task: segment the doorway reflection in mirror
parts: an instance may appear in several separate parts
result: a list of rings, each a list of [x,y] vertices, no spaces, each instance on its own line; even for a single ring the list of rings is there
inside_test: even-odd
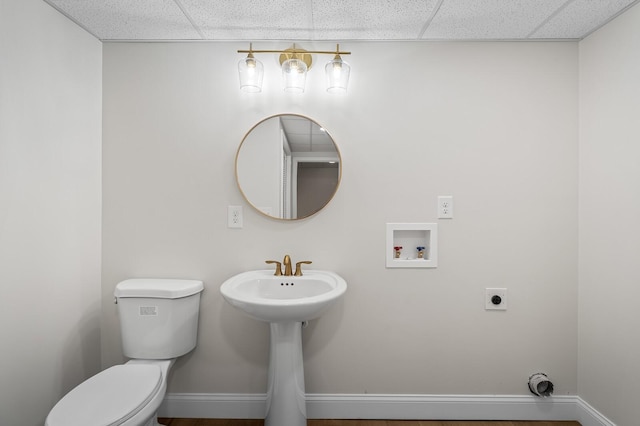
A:
[[[303,116],[292,114],[271,116],[256,124],[245,136],[236,154],[236,179],[241,192],[248,202],[262,213],[270,217],[289,220],[305,218],[316,213],[329,203],[338,189],[341,177],[341,158],[337,146],[327,131],[315,121]]]

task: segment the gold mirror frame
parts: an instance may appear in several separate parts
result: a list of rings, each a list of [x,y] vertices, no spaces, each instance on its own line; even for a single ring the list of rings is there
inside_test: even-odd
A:
[[[235,178],[240,192],[249,205],[261,214],[270,218],[285,221],[292,221],[304,219],[314,215],[326,207],[334,197],[338,190],[342,179],[342,157],[338,147],[331,135],[316,121],[306,116],[298,114],[276,114],[263,119],[250,128],[244,136],[237,150],[235,160]],[[294,165],[300,166],[300,163],[315,163],[319,168],[338,169],[336,178],[331,171],[324,172],[331,174],[331,182],[336,184],[326,191],[326,198],[321,198],[307,214],[298,215],[297,197],[298,191],[297,180],[291,178],[297,176],[297,169]],[[271,200],[278,192],[278,205],[266,204],[259,200],[265,192],[272,194]],[[310,134],[306,135],[295,133],[295,129],[308,125]],[[265,130],[269,132],[269,140],[263,145],[260,136]],[[309,144],[308,151],[300,151],[293,146],[303,146],[305,142]],[[256,191],[255,185],[267,185],[268,191]],[[313,151],[314,142],[320,150],[331,147],[331,151]],[[280,140],[272,140],[272,135],[280,135]],[[279,184],[276,183],[275,173],[279,173]],[[257,164],[259,170],[255,173],[251,172]],[[332,158],[337,165],[333,166],[329,164]],[[258,152],[265,149],[268,156]],[[287,159],[286,152],[289,148],[290,159]],[[301,144],[299,139],[309,137]],[[276,127],[279,133],[274,133]],[[271,183],[265,184],[268,179]]]

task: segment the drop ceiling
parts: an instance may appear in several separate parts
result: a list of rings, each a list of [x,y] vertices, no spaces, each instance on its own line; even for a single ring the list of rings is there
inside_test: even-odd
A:
[[[318,124],[303,117],[292,115],[285,115],[280,118],[283,129],[287,137],[287,141],[292,152],[318,152],[328,154],[338,154],[334,142],[325,130],[321,128]]]
[[[601,27],[640,0],[269,0],[43,0],[55,8],[102,41],[167,41],[208,40],[212,41],[309,40],[326,41],[376,40],[579,40]]]

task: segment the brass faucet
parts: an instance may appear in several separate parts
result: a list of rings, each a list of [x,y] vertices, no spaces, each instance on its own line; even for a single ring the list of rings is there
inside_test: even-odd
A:
[[[291,259],[289,255],[285,255],[283,262],[285,268],[284,275],[287,276],[292,276],[292,272]]]
[[[279,276],[303,276],[301,264],[311,264],[311,261],[301,261],[296,263],[295,273],[292,272],[292,268],[291,259],[289,255],[285,255],[284,259],[282,263],[274,260],[270,260],[264,261],[268,264],[276,264],[274,276]],[[282,264],[285,268],[283,274],[282,270]]]

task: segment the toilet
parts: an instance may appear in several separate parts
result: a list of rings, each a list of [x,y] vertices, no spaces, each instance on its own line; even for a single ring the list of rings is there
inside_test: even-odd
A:
[[[69,392],[53,407],[46,420],[45,426],[157,426],[157,411],[165,396],[168,374],[176,358],[189,352],[196,347],[200,297],[203,287],[203,281],[174,279],[129,279],[119,283],[114,291],[119,315],[124,355],[131,359],[127,363],[109,368],[88,379]]]

